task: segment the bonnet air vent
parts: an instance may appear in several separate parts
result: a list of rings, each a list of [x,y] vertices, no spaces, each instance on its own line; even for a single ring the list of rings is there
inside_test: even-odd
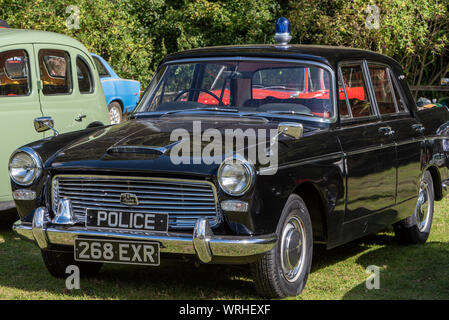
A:
[[[114,146],[109,148],[108,147],[107,153],[110,154],[121,154],[125,153],[142,154],[163,155],[169,150],[163,147],[156,147],[134,146]]]

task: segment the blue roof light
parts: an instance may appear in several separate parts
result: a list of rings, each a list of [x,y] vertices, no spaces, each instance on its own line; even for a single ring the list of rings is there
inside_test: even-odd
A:
[[[277,20],[275,28],[275,33],[286,33],[290,34],[291,31],[290,26],[290,21],[286,18],[282,17]]]
[[[284,46],[288,45],[288,44],[291,39],[290,31],[291,32],[290,26],[290,22],[287,18],[281,17],[276,21],[275,32],[275,37],[274,35],[275,40],[280,46]]]

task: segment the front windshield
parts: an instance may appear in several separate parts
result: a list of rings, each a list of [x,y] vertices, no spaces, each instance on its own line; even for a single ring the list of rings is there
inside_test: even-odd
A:
[[[171,64],[164,66],[156,75],[144,96],[137,112],[168,112],[207,108],[231,109],[246,112],[291,113],[323,118],[331,118],[333,111],[330,92],[331,84],[331,76],[327,69],[314,65],[285,62],[267,61],[217,61]]]

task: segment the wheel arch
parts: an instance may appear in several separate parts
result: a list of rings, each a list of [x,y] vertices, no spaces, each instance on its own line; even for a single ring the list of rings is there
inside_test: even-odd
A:
[[[121,108],[122,113],[123,115],[124,109],[124,104],[122,100],[118,97],[114,97],[116,98],[112,98],[110,101],[109,103],[108,101],[108,108],[110,104],[114,102],[120,103],[119,104]]]
[[[304,182],[296,187],[293,192],[301,197],[305,203],[309,212],[312,224],[313,233],[314,241],[321,242],[327,242],[327,222],[325,214],[324,198],[323,197],[318,186],[311,182]]]
[[[429,171],[432,177],[434,190],[435,196],[435,200],[438,201],[442,200],[443,196],[442,184],[441,177],[440,173],[438,169],[435,165],[430,165],[422,172]]]
[[[87,129],[97,127],[101,127],[105,125],[101,122],[99,121],[95,121],[91,123],[86,127]]]

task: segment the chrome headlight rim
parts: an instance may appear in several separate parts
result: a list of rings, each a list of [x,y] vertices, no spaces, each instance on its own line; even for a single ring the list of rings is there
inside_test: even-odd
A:
[[[8,172],[10,177],[12,181],[18,185],[26,187],[31,185],[41,176],[43,169],[42,160],[38,153],[33,149],[29,147],[22,147],[14,151],[9,160],[8,167]],[[33,178],[30,182],[24,183],[20,181],[17,180],[11,173],[11,162],[14,157],[20,153],[24,153],[28,155],[32,159],[36,166],[37,171]]]
[[[220,165],[217,172],[217,180],[222,191],[231,196],[241,196],[248,192],[254,184],[256,171],[254,165],[239,154],[234,155],[224,159]],[[235,192],[228,190],[225,186],[224,187],[220,178],[223,167],[231,162],[235,162],[236,161],[240,162],[247,174],[248,178],[248,182],[246,186],[240,192]]]

